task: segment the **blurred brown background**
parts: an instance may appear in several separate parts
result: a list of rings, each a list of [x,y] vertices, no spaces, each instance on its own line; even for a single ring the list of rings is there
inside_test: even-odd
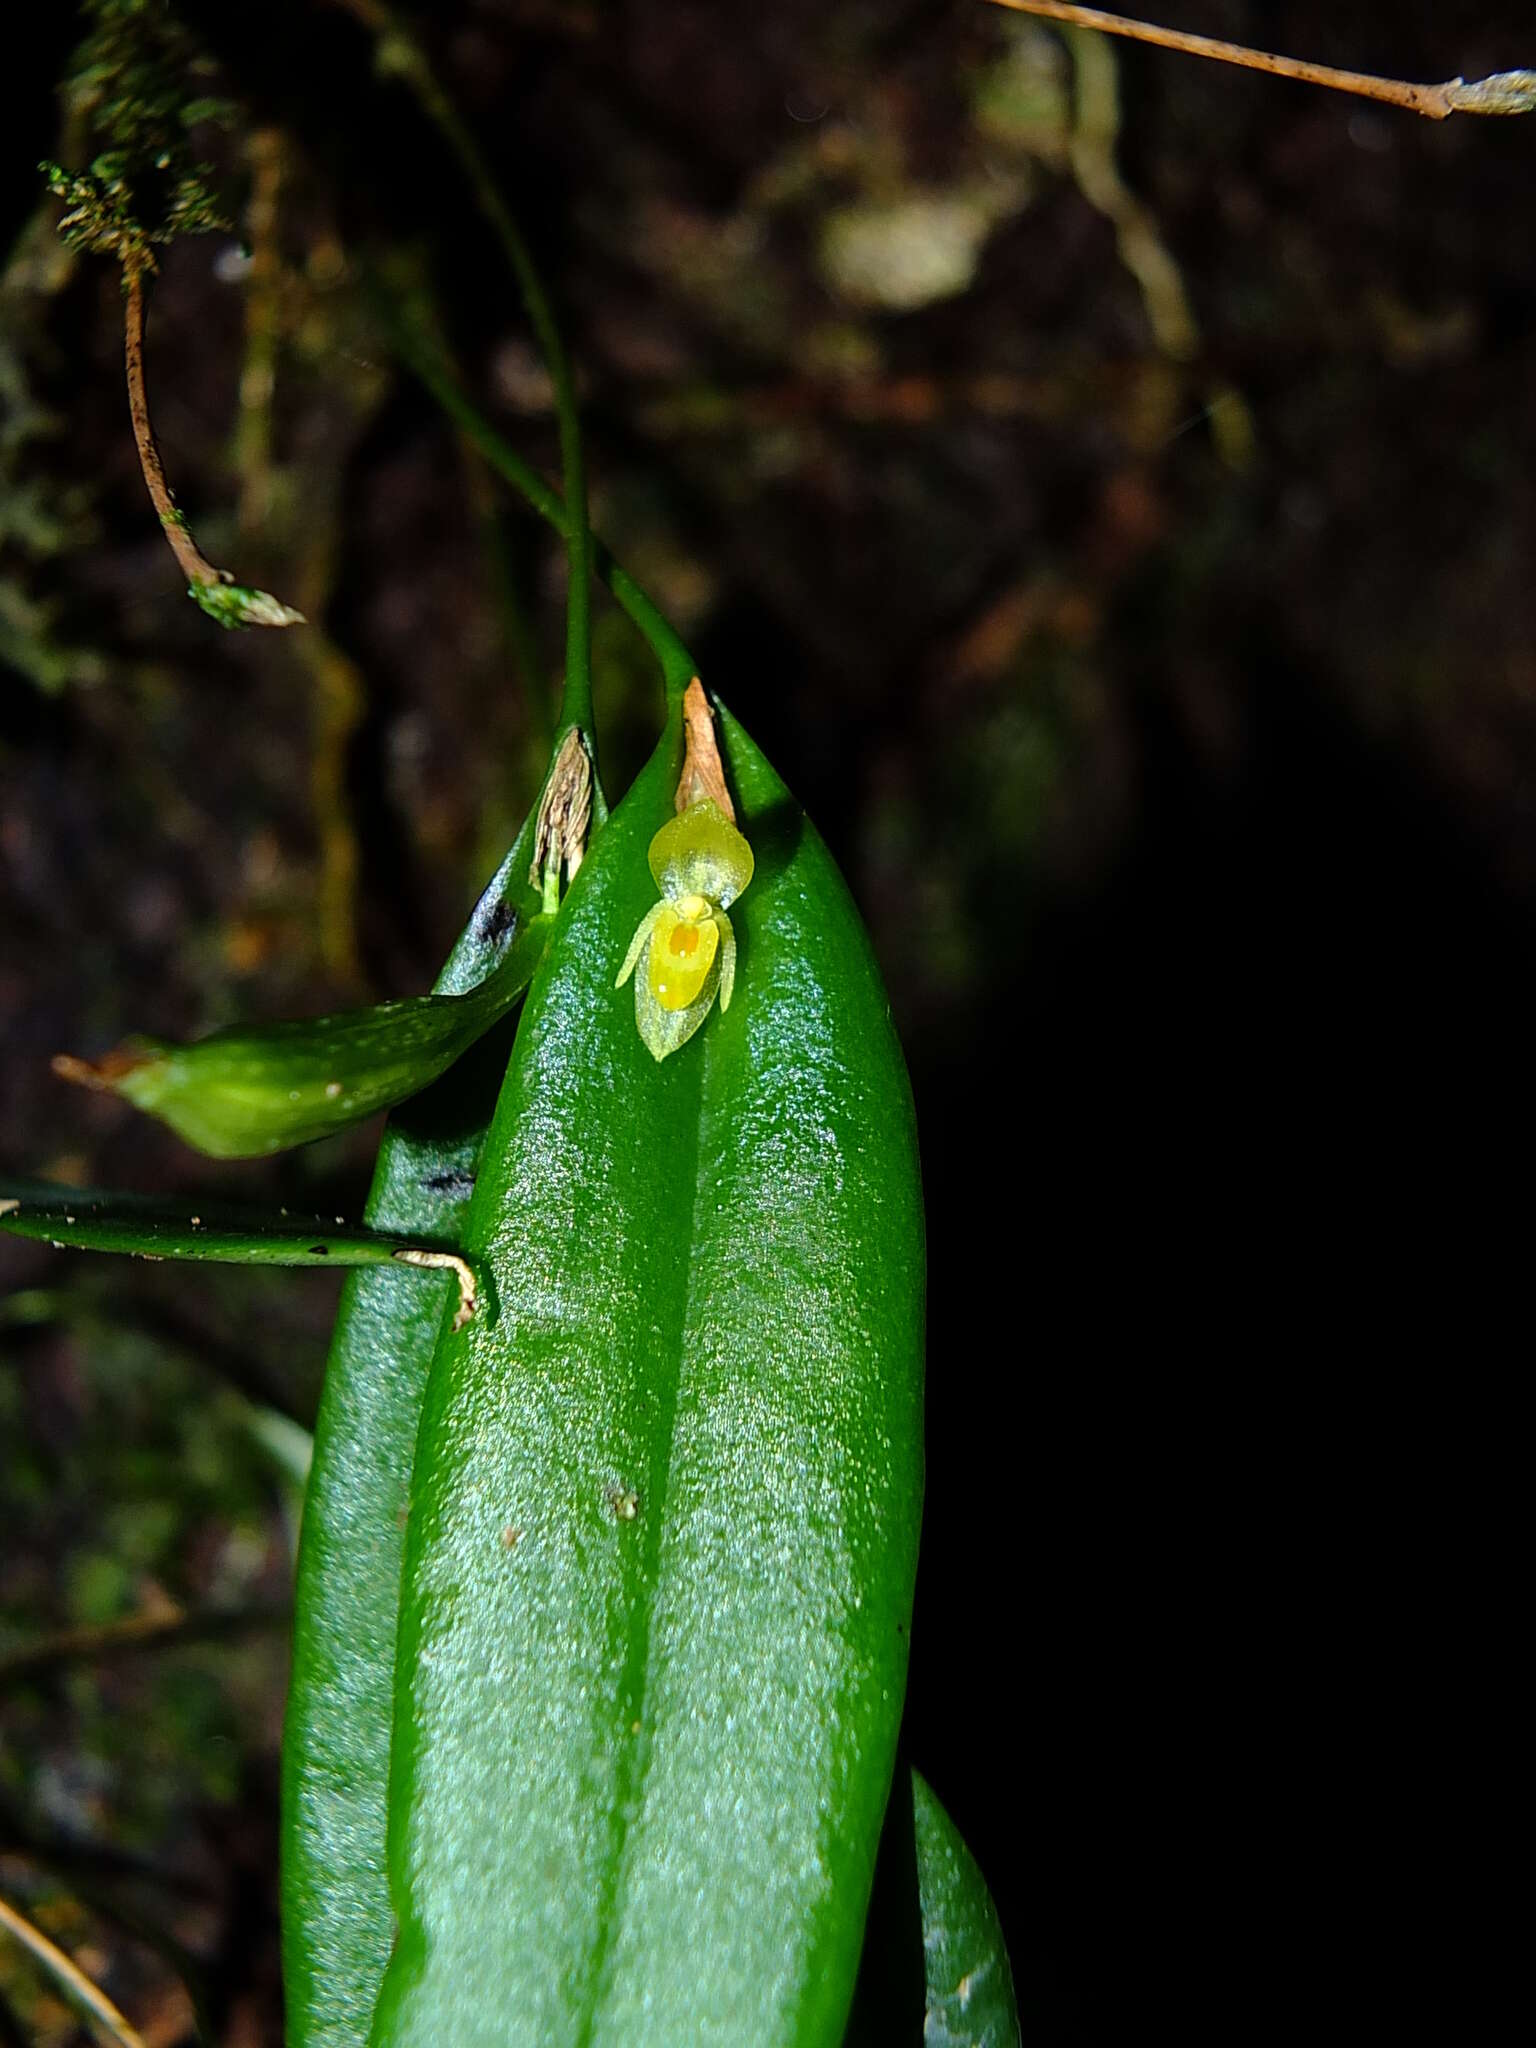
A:
[[[1460,1880],[1511,1772],[1515,1321],[1525,1272],[1536,852],[1534,144],[1529,123],[1431,122],[1185,59],[1069,35],[973,1],[790,0],[752,11],[666,0],[456,0],[417,17],[545,264],[583,384],[596,526],[665,606],[835,847],[874,932],[917,1087],[932,1231],[930,1485],[909,1720],[911,1751],[975,1847],[1003,1908],[1031,2039],[1098,2044],[1148,2022],[1229,2037],[1347,1959],[1467,2028],[1479,1994],[1465,1944],[1497,1940],[1498,1901]],[[440,145],[349,14],[320,0],[185,0],[244,119],[211,139],[239,232],[174,247],[151,302],[149,382],[170,477],[208,554],[307,610],[323,633],[223,635],[185,602],[138,477],[122,396],[117,279],[58,247],[33,164],[67,147],[51,97],[79,25],[61,8],[0,79],[0,975],[0,1171],[147,1189],[217,1190],[357,1214],[376,1131],[254,1167],[218,1167],[48,1073],[49,1055],[424,989],[532,795],[561,658],[561,559],[393,359],[366,274],[388,261],[452,343],[479,403],[521,450],[554,469],[549,395],[512,287]],[[281,1604],[295,1509],[291,1419],[312,1413],[334,1288],[314,1278],[182,1277],[6,1246],[0,1307],[0,1647],[157,1609]],[[53,1666],[0,1696],[0,1889],[25,1900],[171,2043],[189,2024],[175,1972],[191,1951],[221,2041],[276,2039],[274,1816],[282,1632]],[[1511,1],[1180,0],[1179,26],[1422,80],[1536,63],[1536,23]],[[658,694],[646,653],[609,609],[596,639],[604,778],[617,794],[654,731]],[[52,2042],[70,2026],[0,1949],[0,1993]]]

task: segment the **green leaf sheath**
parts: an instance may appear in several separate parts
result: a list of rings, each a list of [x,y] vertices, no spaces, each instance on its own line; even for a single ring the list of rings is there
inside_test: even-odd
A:
[[[912,1772],[912,1802],[924,1950],[926,2006],[922,2040],[936,2048],[1020,2048],[1021,2033],[1011,1969],[996,1908],[980,1870],[960,1834],[923,1778]]]
[[[423,1091],[497,1021],[523,994],[547,939],[548,920],[529,911],[500,938],[481,981],[462,992],[406,998],[328,1017],[261,1027],[229,1027],[187,1047],[136,1040],[86,1075],[167,1124],[192,1147],[217,1158],[258,1157],[330,1135]]]
[[[386,1801],[400,1581],[410,1472],[427,1369],[446,1312],[444,1291],[390,1271],[357,1274],[344,1289],[327,1363],[298,1562],[293,1665],[283,1743],[282,1903],[288,2048],[357,2048],[364,2041],[394,1934],[385,1871]],[[482,1146],[508,1057],[508,1025],[495,1029],[432,1088],[391,1117],[384,1134],[365,1216],[375,1228],[459,1238]],[[534,907],[527,880],[533,837],[531,819],[461,935],[436,986],[445,995],[474,986],[493,962],[509,914]]]
[[[389,1870],[399,1934],[372,2030],[377,2048],[837,2044],[852,1991],[901,1711],[921,1500],[922,1216],[911,1094],[867,937],[827,850],[748,738],[723,718],[726,758],[758,869],[734,916],[741,953],[734,1003],[663,1064],[639,1038],[631,992],[613,987],[630,936],[655,897],[646,848],[671,811],[682,755],[676,721],[580,871],[530,991],[472,1201],[466,1243],[493,1275],[498,1314],[440,1339],[427,1384],[408,1515],[390,1798]]]

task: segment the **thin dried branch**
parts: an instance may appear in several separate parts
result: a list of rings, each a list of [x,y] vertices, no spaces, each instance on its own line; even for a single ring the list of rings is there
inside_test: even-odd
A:
[[[229,574],[210,565],[195,543],[185,517],[177,507],[169,487],[150,418],[144,368],[145,294],[143,264],[129,259],[124,266],[125,324],[125,363],[132,430],[147,489],[166,538],[188,582],[188,591],[201,608],[225,627],[257,625],[279,627],[303,622],[303,615],[265,592],[236,584]]]
[[[1513,70],[1470,82],[1457,78],[1437,84],[1420,84],[1341,69],[1259,51],[1246,46],[1157,25],[1060,0],[990,0],[992,4],[1018,12],[1094,30],[1395,105],[1438,121],[1460,112],[1488,115],[1514,115],[1536,111],[1536,70]]]

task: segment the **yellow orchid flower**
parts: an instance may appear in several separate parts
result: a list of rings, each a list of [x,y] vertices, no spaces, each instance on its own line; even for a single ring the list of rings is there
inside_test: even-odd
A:
[[[726,909],[749,886],[755,863],[748,842],[711,799],[694,803],[661,827],[651,842],[647,859],[663,899],[645,915],[634,935],[614,986],[621,987],[634,975],[637,1029],[658,1063],[680,1047],[701,1027],[718,993],[722,1011],[729,1009],[736,971],[736,941]]]

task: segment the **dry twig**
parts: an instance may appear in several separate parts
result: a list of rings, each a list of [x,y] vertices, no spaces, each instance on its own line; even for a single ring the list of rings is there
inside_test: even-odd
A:
[[[1061,0],[990,0],[994,4],[1023,13],[1094,30],[1399,106],[1431,119],[1442,120],[1457,112],[1490,115],[1513,115],[1536,111],[1536,70],[1513,70],[1470,82],[1457,78],[1437,84],[1420,84],[1350,71],[1267,53],[1241,45],[1149,23]]]

